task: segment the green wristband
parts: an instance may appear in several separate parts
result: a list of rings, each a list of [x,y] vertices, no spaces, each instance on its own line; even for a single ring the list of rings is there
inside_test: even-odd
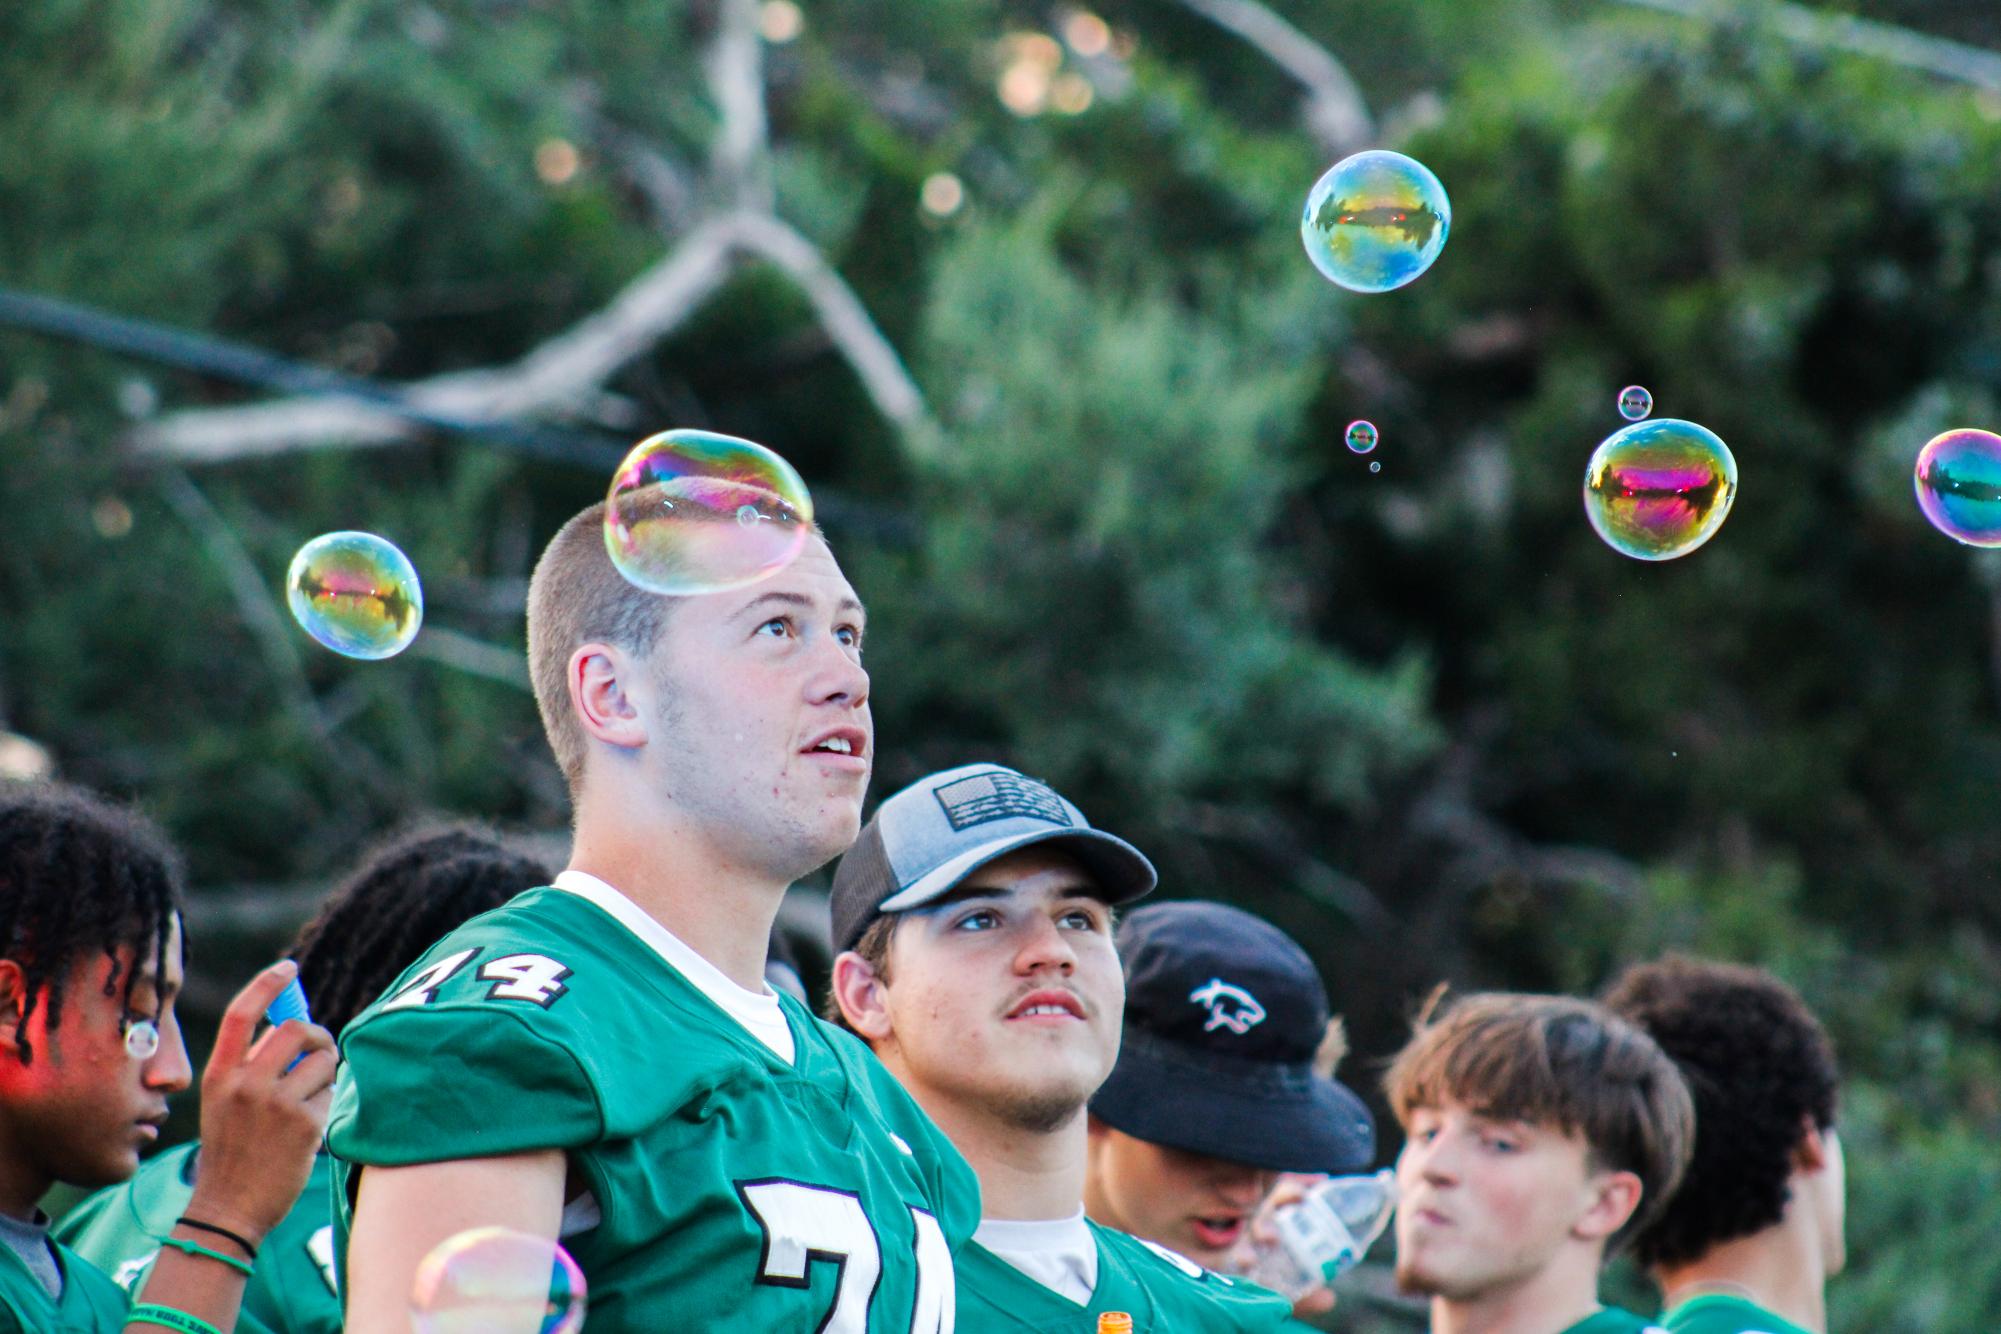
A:
[[[143,1304],[134,1307],[128,1312],[127,1323],[144,1322],[156,1324],[186,1334],[222,1334],[217,1327],[199,1318],[177,1309],[158,1305]]]
[[[197,1243],[169,1236],[161,1239],[162,1245],[182,1251],[188,1254],[207,1258],[223,1264],[239,1272],[247,1278],[254,1272],[251,1264],[201,1245]]]

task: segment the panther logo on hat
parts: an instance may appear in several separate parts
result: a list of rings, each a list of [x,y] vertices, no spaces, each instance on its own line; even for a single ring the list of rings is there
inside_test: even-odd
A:
[[[1213,977],[1208,983],[1192,992],[1189,999],[1208,1008],[1209,1016],[1203,1031],[1208,1032],[1224,1027],[1239,1035],[1244,1034],[1266,1018],[1266,1011],[1259,1001],[1248,991]]]

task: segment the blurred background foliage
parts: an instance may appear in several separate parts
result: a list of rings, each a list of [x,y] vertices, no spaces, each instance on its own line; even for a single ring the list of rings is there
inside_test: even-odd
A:
[[[1539,0],[1273,0],[1271,7],[1354,78],[1378,142],[1426,160],[1452,192],[1453,236],[1434,271],[1403,292],[1357,299],[1321,282],[1298,251],[1298,205],[1337,150],[1303,118],[1301,85],[1190,2],[1106,0],[1095,10],[980,0],[759,5],[769,153],[734,175],[706,54],[729,17],[722,0],[44,0],[0,7],[0,283],[186,327],[388,382],[510,363],[602,306],[718,211],[766,201],[849,283],[927,400],[920,418],[884,416],[796,284],[770,265],[740,265],[688,320],[551,418],[624,440],[675,424],[747,434],[790,456],[823,497],[839,552],[872,608],[879,795],[934,767],[990,756],[1044,775],[1157,856],[1169,894],[1226,897],[1279,921],[1319,958],[1355,1040],[1347,1077],[1366,1089],[1433,983],[1594,991],[1623,963],[1680,948],[1773,967],[1826,1015],[1847,1066],[1852,1268],[1831,1290],[1837,1331],[1986,1329],[2001,1306],[2000,1166],[2001,860],[2001,564],[1932,533],[1910,500],[1910,462],[1936,430],[2001,418],[2001,79],[1945,78],[1812,37],[1844,13],[1969,45],[2001,47],[1992,6],[1879,0],[1814,9]],[[605,488],[606,470],[455,435],[187,462],[137,447],[160,415],[253,401],[242,386],[16,332],[0,337],[0,721],[70,778],[142,801],[187,849],[197,887],[195,1004],[210,1007],[281,941],[366,839],[416,816],[465,812],[559,838],[564,798],[514,662],[525,578],[545,537]],[[1644,566],[1602,547],[1579,514],[1579,474],[1629,381],[1731,442],[1743,490],[1720,538],[1686,561]],[[368,527],[403,545],[425,576],[428,624],[417,650],[380,665],[334,659],[283,621],[278,581],[299,542],[330,527]],[[1332,1321],[1351,1331],[1410,1328],[1375,1275]],[[1355,416],[1382,428],[1377,476],[1340,443]]]

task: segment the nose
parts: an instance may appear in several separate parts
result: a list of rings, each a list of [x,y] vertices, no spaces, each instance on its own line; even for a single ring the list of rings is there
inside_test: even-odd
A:
[[[191,1086],[193,1072],[181,1030],[176,1018],[169,1012],[162,1015],[159,1024],[161,1035],[159,1047],[143,1066],[142,1077],[147,1087],[169,1094],[182,1092]]]
[[[1218,1195],[1228,1204],[1248,1210],[1255,1207],[1269,1192],[1276,1179],[1276,1174],[1258,1168],[1228,1163],[1213,1179]]]
[[[1077,955],[1065,933],[1046,915],[1036,913],[1030,915],[1016,960],[1017,971],[1026,976],[1041,970],[1054,970],[1066,976],[1073,972],[1077,962]]]
[[[1456,1139],[1448,1133],[1441,1131],[1428,1143],[1413,1138],[1408,1140],[1398,1160],[1397,1169],[1400,1184],[1415,1180],[1437,1185],[1450,1184],[1458,1179]]]
[[[817,704],[839,705],[854,709],[863,707],[869,698],[870,682],[869,674],[851,648],[842,644],[836,635],[826,635],[823,640],[808,687],[810,703]]]

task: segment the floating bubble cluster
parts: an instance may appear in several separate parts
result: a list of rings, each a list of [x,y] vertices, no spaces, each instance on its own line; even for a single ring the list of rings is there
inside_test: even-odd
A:
[[[634,447],[618,469],[608,497],[604,523],[605,542],[615,567],[632,583],[657,593],[687,595],[719,591],[754,583],[777,572],[798,555],[812,527],[813,506],[804,483],[788,462],[771,450],[747,440],[698,430],[674,430],[650,437]]]
[[[1595,530],[1611,548],[1636,559],[1656,561],[1684,556],[1712,538],[1727,517],[1737,489],[1737,467],[1728,447],[1713,432],[1691,421],[1667,418],[1628,425],[1601,442],[1588,463],[1584,488],[1585,510]]]
[[[1311,188],[1304,210],[1301,233],[1309,256],[1326,278],[1351,291],[1376,294],[1409,284],[1429,268],[1444,248],[1450,224],[1450,205],[1441,182],[1426,166],[1404,155],[1385,150],[1371,150],[1352,155],[1331,167]]]
[[[414,1280],[410,1306],[415,1334],[575,1334],[583,1328],[587,1287],[582,1270],[557,1242],[498,1227],[485,1227],[458,1234],[442,1243],[421,1261]]]
[[[1928,521],[1939,531],[1960,542],[1979,547],[2001,547],[2001,436],[1979,429],[1963,428],[1944,432],[1928,442],[1919,453],[1913,477],[1918,505]]]
[[[287,604],[300,626],[323,646],[348,657],[372,660],[390,657],[408,647],[419,631],[423,610],[421,587],[414,566],[395,545],[371,533],[341,530],[323,535],[305,544],[292,559],[286,578]]]
[[[1640,385],[1629,385],[1620,392],[1618,403],[1618,410],[1623,417],[1630,421],[1639,421],[1649,416],[1653,408],[1653,398],[1649,390]]]
[[[1377,428],[1368,420],[1358,420],[1350,423],[1346,430],[1345,441],[1348,448],[1356,454],[1366,454],[1372,452],[1377,446],[1379,439]]]

